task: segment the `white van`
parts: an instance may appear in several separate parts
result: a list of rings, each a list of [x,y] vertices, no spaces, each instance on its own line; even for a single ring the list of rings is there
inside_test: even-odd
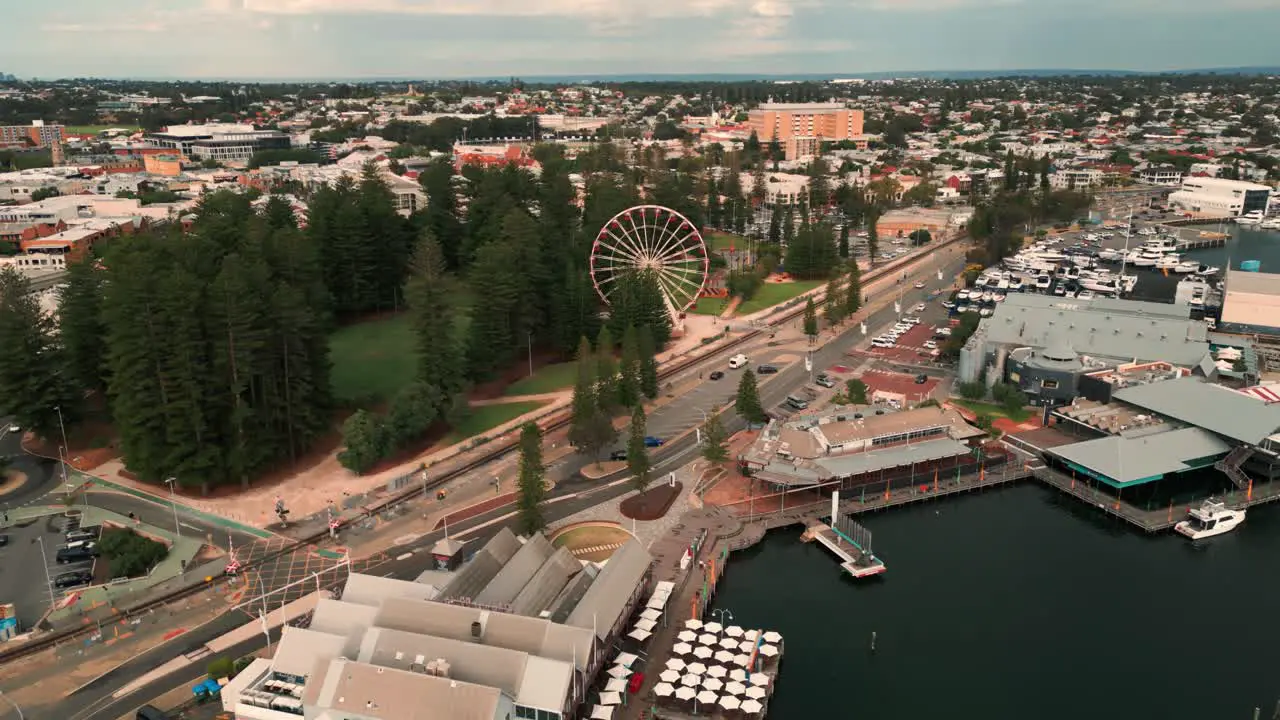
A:
[[[738,369],[748,364],[749,360],[748,357],[743,354],[737,354],[729,359],[728,365],[730,369]]]

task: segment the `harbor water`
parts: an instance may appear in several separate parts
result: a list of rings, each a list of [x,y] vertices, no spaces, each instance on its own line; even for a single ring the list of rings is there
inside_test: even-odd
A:
[[[1280,232],[1251,229],[1232,223],[1217,225],[1192,226],[1183,228],[1187,233],[1195,230],[1220,231],[1231,235],[1224,246],[1183,252],[1183,259],[1221,268],[1240,269],[1241,263],[1251,260],[1259,260],[1261,273],[1280,273]],[[1132,268],[1126,271],[1140,278],[1130,298],[1140,300],[1170,301],[1180,276],[1170,273],[1167,277],[1159,272],[1138,268]],[[1146,238],[1135,238],[1132,242],[1139,244]]]
[[[1280,508],[1252,508],[1244,525],[1235,532],[1197,545],[1172,534],[1149,536],[1032,480],[1013,488],[940,501],[858,518],[873,534],[873,548],[890,569],[881,579],[848,579],[833,555],[818,543],[801,543],[799,528],[775,531],[756,547],[732,556],[715,605],[730,610],[737,625],[773,628],[782,633],[788,650],[768,715],[773,718],[981,718],[985,720],[1117,720],[1169,718],[1248,720],[1257,706],[1270,719],[1280,697],[1280,628],[1266,608],[1280,595],[1280,579],[1270,564],[1280,552]]]

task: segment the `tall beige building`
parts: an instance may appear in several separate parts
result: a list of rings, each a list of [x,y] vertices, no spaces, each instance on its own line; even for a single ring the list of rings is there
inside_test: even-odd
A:
[[[813,150],[822,142],[832,142],[844,140],[857,141],[862,139],[864,124],[864,114],[862,110],[850,109],[839,103],[764,103],[749,113],[749,126],[757,135],[761,143],[768,143],[776,139],[784,149],[787,159],[813,154]]]

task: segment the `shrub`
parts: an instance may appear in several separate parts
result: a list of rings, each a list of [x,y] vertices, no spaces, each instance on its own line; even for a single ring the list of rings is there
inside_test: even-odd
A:
[[[965,382],[957,384],[957,391],[964,399],[972,401],[981,400],[986,394],[986,389],[982,382]]]
[[[169,548],[164,544],[140,535],[130,528],[113,528],[103,532],[98,544],[98,549],[102,557],[108,561],[112,578],[133,577],[144,575],[153,567],[167,556]]]
[[[207,673],[210,679],[215,680],[233,677],[236,671],[234,660],[228,657],[219,657],[209,662],[206,667]]]

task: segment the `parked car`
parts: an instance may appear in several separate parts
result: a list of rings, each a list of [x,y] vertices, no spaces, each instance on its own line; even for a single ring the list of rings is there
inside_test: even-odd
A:
[[[98,553],[96,543],[84,541],[70,543],[58,549],[55,558],[57,563],[62,564],[87,560],[97,557]]]
[[[9,536],[6,534],[0,534],[0,547],[6,547],[9,543]]]
[[[730,369],[738,369],[746,365],[750,361],[745,354],[737,354],[729,359],[728,364]]]
[[[920,374],[915,377],[915,384],[924,384],[928,382],[929,378],[927,374]]]
[[[646,436],[644,439],[644,443],[645,447],[653,448],[662,446],[664,443],[663,439],[653,436]]]
[[[925,283],[922,281],[917,281],[913,284],[916,289],[921,289],[925,288]]]
[[[709,379],[712,380],[718,380],[723,378],[725,374],[723,371],[717,371],[710,372]]]
[[[68,588],[91,583],[93,579],[92,573],[86,569],[81,571],[74,571],[60,574],[55,577],[53,583],[56,588]]]
[[[836,384],[834,380],[825,374],[817,376],[815,383],[826,388],[834,388]]]
[[[768,364],[763,364],[758,366],[756,370],[757,374],[762,375],[774,374],[778,372],[778,368],[776,366]]]
[[[616,450],[611,453],[609,457],[610,461],[626,461],[628,456],[626,450]]]
[[[71,543],[85,541],[92,541],[98,539],[98,534],[93,528],[80,528],[80,529],[69,531],[65,534],[65,539],[67,543]]]

